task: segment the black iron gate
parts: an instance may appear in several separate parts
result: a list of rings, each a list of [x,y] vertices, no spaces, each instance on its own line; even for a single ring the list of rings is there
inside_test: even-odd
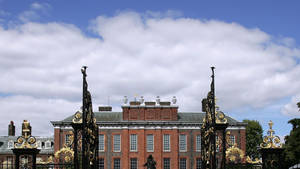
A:
[[[201,128],[201,138],[202,136],[201,143],[201,147],[202,167],[204,169],[216,169],[216,151],[215,130],[216,132],[215,126],[216,122],[215,117],[215,99],[214,78],[214,67],[211,67],[212,71],[212,76],[211,89],[207,96],[207,98],[202,99],[202,111],[207,113],[204,119],[203,124]]]
[[[82,112],[77,112],[74,117],[72,126],[74,130],[74,140],[73,144],[74,156],[74,168],[77,169],[81,168],[84,169],[98,169],[98,127],[96,123],[96,119],[93,112],[91,95],[88,89],[88,85],[86,79],[87,74],[86,73],[86,66],[83,66],[81,70],[83,77],[83,82],[82,105]]]
[[[36,169],[74,169],[74,167],[73,163],[61,163],[63,164],[58,163],[55,163],[51,164],[38,164],[36,165]]]
[[[57,164],[51,163],[53,164],[36,164],[36,169],[74,169],[74,165],[71,163],[62,164],[56,163]],[[7,164],[9,163],[2,164],[4,163],[0,164],[0,169],[16,169],[15,165],[16,164],[12,163]],[[30,166],[26,166],[20,165],[19,169],[24,169],[33,168]]]
[[[226,165],[226,169],[262,169],[262,164],[255,164],[241,163],[243,164],[239,163],[237,164],[233,163],[229,163],[227,164]]]

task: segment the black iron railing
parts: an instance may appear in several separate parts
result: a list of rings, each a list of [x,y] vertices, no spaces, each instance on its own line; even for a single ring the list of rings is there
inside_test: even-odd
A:
[[[247,164],[239,163],[238,164],[232,163],[228,163],[230,164],[226,164],[226,169],[262,169],[262,164],[249,164],[245,163]]]
[[[7,163],[9,164],[5,163],[7,164],[4,163],[1,163],[0,165],[0,169],[15,169],[15,165],[13,164]]]
[[[74,165],[70,163],[66,163],[64,164],[37,164],[36,168],[39,169],[74,169]]]
[[[70,163],[66,163],[62,164],[36,164],[36,169],[74,169],[74,164]],[[15,169],[15,164],[2,164],[4,163],[0,164],[0,169]],[[33,167],[31,166],[20,166],[20,169],[30,169]]]

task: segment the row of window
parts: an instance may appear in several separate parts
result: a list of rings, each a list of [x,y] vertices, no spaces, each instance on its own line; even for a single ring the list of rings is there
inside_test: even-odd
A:
[[[51,149],[53,147],[54,143],[50,141],[43,142],[39,141],[37,141],[36,145],[37,143],[37,148],[40,149],[44,148],[47,149]]]
[[[130,137],[130,145],[129,150],[132,152],[137,152],[138,150],[138,135],[136,134],[131,134]],[[121,150],[121,136],[120,134],[117,134],[113,135],[113,151],[116,152],[120,152]],[[183,134],[179,134],[179,151],[183,152],[187,151],[187,135]],[[170,152],[171,150],[171,143],[170,134],[164,134],[163,137],[163,151],[166,152]],[[148,134],[146,138],[147,147],[147,152],[154,152],[154,135],[152,134]],[[99,151],[105,151],[105,144],[104,135],[100,133],[99,138]],[[201,151],[201,137],[200,135],[196,135],[196,151]],[[235,141],[235,138],[232,134],[230,137],[230,144],[234,145]],[[219,151],[219,147],[217,145],[217,152]],[[216,138],[217,142],[218,140],[218,135]]]
[[[171,167],[171,159],[169,158],[163,158],[163,169],[170,169]],[[185,158],[180,158],[179,161],[179,169],[187,169],[187,159]],[[119,158],[114,158],[113,163],[113,169],[121,169],[121,159]],[[138,167],[138,159],[136,158],[131,158],[130,161],[130,169],[137,169]],[[201,169],[201,160],[200,158],[196,158],[196,169]],[[104,160],[105,159],[101,158],[99,160],[99,169],[104,169]]]
[[[36,142],[38,150],[39,149],[43,149],[41,148],[50,149],[53,147],[53,142],[52,142],[48,140],[48,141],[45,142],[39,141]],[[8,142],[8,149],[10,149],[14,148],[14,142],[15,141],[11,140],[9,141]]]
[[[130,137],[130,145],[129,150],[132,152],[137,152],[138,150],[138,135],[136,134],[131,134]],[[113,135],[113,151],[116,152],[120,152],[121,150],[121,135],[117,134],[115,135]],[[148,134],[146,138],[146,139],[147,147],[146,145],[147,152],[154,152],[154,135],[152,134]],[[163,137],[163,151],[166,152],[170,152],[171,150],[170,142],[171,142],[169,134],[164,134]],[[179,150],[182,151],[187,151],[187,139],[186,135],[181,134],[180,136],[179,134]],[[99,136],[99,151],[105,151],[105,143],[104,136],[105,135],[101,134]],[[197,137],[197,151],[200,151],[201,145],[201,139],[200,135],[198,136]]]
[[[135,152],[138,151],[138,135],[136,134],[131,134],[130,137],[130,147],[129,147],[131,152]],[[154,152],[154,135],[149,133],[146,137],[146,146],[147,152]],[[187,135],[183,134],[179,134],[179,151],[183,152],[187,151]],[[113,151],[116,152],[120,152],[121,150],[121,135],[119,134],[115,134],[117,135],[113,135]],[[170,135],[168,134],[164,134],[163,137],[163,151],[166,152],[170,152],[171,150],[171,142]],[[105,138],[103,134],[99,134],[99,150],[101,151],[105,151]],[[201,150],[201,137],[200,135],[196,135],[196,151],[200,152]],[[235,137],[231,134],[230,139],[231,144],[235,144]],[[219,147],[217,147],[217,151],[219,151]],[[217,142],[218,141],[218,137],[216,137]]]
[[[130,151],[133,152],[137,152],[138,150],[138,135],[136,134],[131,134],[130,137]],[[179,151],[184,152],[188,151],[187,150],[187,135],[183,134],[179,134]],[[120,152],[121,150],[121,136],[120,134],[117,134],[113,135],[113,151],[116,152]],[[149,133],[146,137],[146,141],[147,145],[146,146],[147,152],[154,152],[154,135]],[[171,142],[170,138],[170,134],[164,134],[163,137],[163,151],[166,152],[170,152],[171,150],[170,142]],[[100,134],[99,137],[99,151],[105,151],[105,138],[104,134]],[[201,137],[200,135],[196,135],[196,151],[199,152],[201,151]],[[229,141],[230,140],[229,144],[232,145],[235,143],[235,137],[234,135],[230,135]],[[66,142],[67,144],[70,140],[70,135],[66,135]],[[219,147],[217,143],[216,151],[219,152]],[[220,141],[217,135],[216,138],[216,142]]]

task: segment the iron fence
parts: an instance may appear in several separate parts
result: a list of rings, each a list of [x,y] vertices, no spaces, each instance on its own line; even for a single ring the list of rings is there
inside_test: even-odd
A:
[[[15,169],[15,168],[14,164],[9,164],[1,163],[0,165],[0,169]]]
[[[66,163],[62,164],[37,164],[36,169],[74,169],[74,165],[70,163]]]
[[[74,169],[74,165],[71,163],[66,163],[62,164],[36,164],[36,169]],[[0,164],[0,169],[15,169],[15,164]],[[32,169],[32,166],[20,166],[20,169]]]
[[[226,164],[226,169],[262,169],[262,164],[247,164],[237,163],[239,164],[229,163],[231,164]]]

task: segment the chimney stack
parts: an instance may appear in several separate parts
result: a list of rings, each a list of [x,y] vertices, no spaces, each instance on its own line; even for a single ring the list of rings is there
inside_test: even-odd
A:
[[[111,112],[112,111],[112,107],[110,106],[99,106],[98,109],[101,113],[102,112],[106,111]]]
[[[27,136],[31,136],[31,129],[32,129],[29,122],[27,120],[23,120],[22,127],[22,136],[26,136],[27,134]]]
[[[8,126],[8,136],[15,136],[15,129],[14,122],[12,121],[10,121],[10,124]]]

